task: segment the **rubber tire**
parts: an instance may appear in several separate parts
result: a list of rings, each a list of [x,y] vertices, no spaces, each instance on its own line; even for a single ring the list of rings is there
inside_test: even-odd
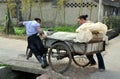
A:
[[[62,42],[58,42],[60,43],[54,43],[56,44],[52,45],[48,53],[48,58],[49,64],[53,71],[54,70],[55,72],[62,73],[69,69],[70,66],[72,61],[71,51],[70,50],[66,44]],[[62,66],[65,67],[65,68],[59,70],[58,68],[57,71],[54,67],[54,63],[53,65],[51,58],[52,54],[53,54],[52,49],[57,48],[55,49],[59,48],[62,47],[62,49],[65,49],[67,54],[68,59],[69,59],[66,65],[67,66]],[[57,61],[59,61],[58,59]],[[61,55],[62,55],[62,54],[61,53]],[[60,58],[60,60],[61,60],[61,59]]]
[[[84,64],[80,63],[82,62],[77,61],[75,57],[76,55],[73,55],[72,58],[75,64],[81,67],[85,67],[89,65],[90,63],[91,62],[87,59],[86,55],[78,55],[76,56],[80,56],[79,59],[81,58],[82,61],[83,59]],[[86,57],[81,57],[83,56],[84,56]],[[87,61],[89,62],[86,62]]]

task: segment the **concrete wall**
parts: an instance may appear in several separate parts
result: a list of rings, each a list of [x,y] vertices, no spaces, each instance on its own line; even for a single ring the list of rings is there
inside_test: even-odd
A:
[[[3,25],[4,23],[6,10],[6,6],[5,3],[0,3],[0,25]]]
[[[40,11],[40,7],[37,3],[32,9],[32,16],[31,20],[32,19],[36,17],[40,17],[43,21],[47,21],[54,22],[57,24],[65,24],[63,23],[67,24],[72,25],[77,23],[77,17],[82,14],[88,14],[89,16],[89,18],[87,18],[95,22],[97,21],[98,12],[98,5],[95,1],[94,4],[97,5],[97,7],[93,7],[92,12],[90,10],[90,8],[86,7],[78,8],[80,7],[64,7],[66,8],[62,7],[61,9],[58,9],[54,7],[52,7],[52,3],[48,2],[47,3],[43,3]],[[29,8],[25,13],[24,11],[24,16],[23,16],[26,21],[27,19],[25,18],[28,18],[29,12]],[[89,2],[91,1],[86,1]],[[89,13],[91,12],[91,14]],[[55,19],[56,17],[56,21]],[[91,18],[90,16],[91,15]]]
[[[58,24],[64,24],[73,25],[77,23],[77,19],[79,15],[86,14],[90,15],[89,16],[88,19],[94,21],[92,22],[96,22],[97,21],[98,11],[98,3],[94,2],[93,4],[94,4],[97,6],[92,8],[94,9],[90,10],[90,8],[86,7],[80,7],[82,8],[76,7],[63,7],[60,9],[53,7],[51,2],[46,2],[42,4],[42,7],[40,7],[38,3],[35,3],[32,8],[32,15],[31,20],[35,18],[36,17],[37,17],[41,18],[43,22],[53,23]],[[1,16],[0,21],[0,23],[4,21],[5,15],[6,10],[5,10],[6,8],[4,3],[0,3],[0,18]],[[29,13],[29,8],[27,8],[27,10],[23,12],[23,18],[24,20],[28,20],[28,18],[30,11]],[[85,0],[81,3],[85,3],[89,2],[90,4],[91,0]],[[75,3],[75,1],[73,0],[70,1],[70,2],[67,3]],[[91,14],[91,18],[90,16]]]

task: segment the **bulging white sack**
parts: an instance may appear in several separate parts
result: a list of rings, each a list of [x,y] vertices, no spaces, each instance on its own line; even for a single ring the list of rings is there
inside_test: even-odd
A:
[[[100,22],[96,22],[98,23],[91,24],[88,29],[92,32],[95,32],[93,31],[98,32],[101,34],[103,34],[103,36],[106,34],[107,30],[107,26],[104,24]]]
[[[96,38],[94,34],[94,33],[100,33],[97,35],[101,35],[96,37],[99,37],[101,40],[101,36],[103,39],[107,31],[107,26],[105,24],[98,22],[96,23],[85,23],[81,25],[81,26],[76,29],[77,34],[78,33],[76,37],[75,41],[80,42],[88,42],[92,39]],[[94,38],[93,36],[94,35]]]
[[[91,40],[93,35],[92,34],[89,30],[79,30],[79,31],[76,36],[76,39],[73,40],[76,42],[87,42]]]
[[[91,22],[87,23],[85,23],[80,26],[76,29],[76,32],[79,32],[81,30],[87,30],[88,29],[89,31],[89,27],[90,28],[92,24],[95,24]]]

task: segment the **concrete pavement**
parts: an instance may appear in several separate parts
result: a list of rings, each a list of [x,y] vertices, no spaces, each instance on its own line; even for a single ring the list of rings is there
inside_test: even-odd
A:
[[[109,41],[109,44],[106,48],[106,55],[104,57],[106,67],[106,71],[104,72],[96,72],[92,74],[91,75],[89,79],[120,79],[120,36],[117,37]]]
[[[26,61],[25,50],[26,52],[27,42],[23,40],[10,39],[1,37],[0,38],[0,63],[2,63],[6,64],[11,65],[12,69],[15,70],[27,72],[38,74],[40,74],[45,73],[47,69],[42,69],[39,63],[35,58],[34,55],[31,59],[27,60]]]
[[[40,65],[35,58],[36,57],[32,57],[30,60],[26,60],[25,53],[26,48],[27,44],[27,42],[22,40],[9,39],[7,38],[0,37],[0,63],[4,63],[12,65],[15,65],[13,66],[12,66],[14,70],[19,70],[27,72],[32,72],[37,74],[41,74],[46,72],[49,68],[49,67],[46,69],[42,69],[40,66]],[[104,72],[100,72],[96,71],[98,72],[89,73],[89,77],[87,78],[92,79],[119,79],[120,77],[120,36],[117,37],[109,41],[109,45],[107,46],[106,47],[106,53],[103,54],[105,54],[104,57],[106,67],[106,71]]]

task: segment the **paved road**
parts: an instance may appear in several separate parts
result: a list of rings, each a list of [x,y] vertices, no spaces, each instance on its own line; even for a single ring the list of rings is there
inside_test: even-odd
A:
[[[120,36],[117,37],[113,39],[109,42],[109,46],[107,46],[106,51],[107,52],[105,56],[104,57],[105,62],[106,66],[106,71],[104,72],[97,72],[90,75],[92,76],[88,79],[120,79]]]
[[[23,40],[19,40],[11,39],[0,37],[0,63],[8,64],[11,65],[14,70],[18,70],[32,73],[41,74],[45,72],[46,72],[47,69],[42,69],[39,63],[35,58],[34,55],[30,60],[26,60],[25,51],[26,51],[27,43],[27,42]]]
[[[26,41],[17,40],[13,39],[11,39],[0,37],[0,57],[2,55],[3,56],[7,56],[11,58],[13,57],[17,57],[18,54],[24,54],[27,43],[26,45]]]
[[[0,37],[0,62],[4,62],[4,60],[7,64],[11,63],[11,65],[14,64],[16,64],[16,67],[19,67],[18,70],[22,69],[20,70],[25,71],[25,68],[28,68],[27,72],[31,72],[31,71],[35,73],[42,73],[48,69],[50,68],[44,69],[46,70],[41,69],[40,65],[36,60],[34,57],[29,60],[29,61],[25,59],[25,49],[27,45],[26,41],[20,40],[11,39]],[[104,54],[106,54],[104,57],[105,62],[106,66],[106,71],[104,72],[97,72],[99,71],[90,74],[89,77],[89,79],[120,79],[120,36],[119,36],[114,39],[110,41],[109,40],[109,44],[106,48],[106,52],[108,52]],[[19,61],[22,61],[20,64]],[[15,69],[15,67],[13,68]],[[16,69],[17,70],[17,68]]]

